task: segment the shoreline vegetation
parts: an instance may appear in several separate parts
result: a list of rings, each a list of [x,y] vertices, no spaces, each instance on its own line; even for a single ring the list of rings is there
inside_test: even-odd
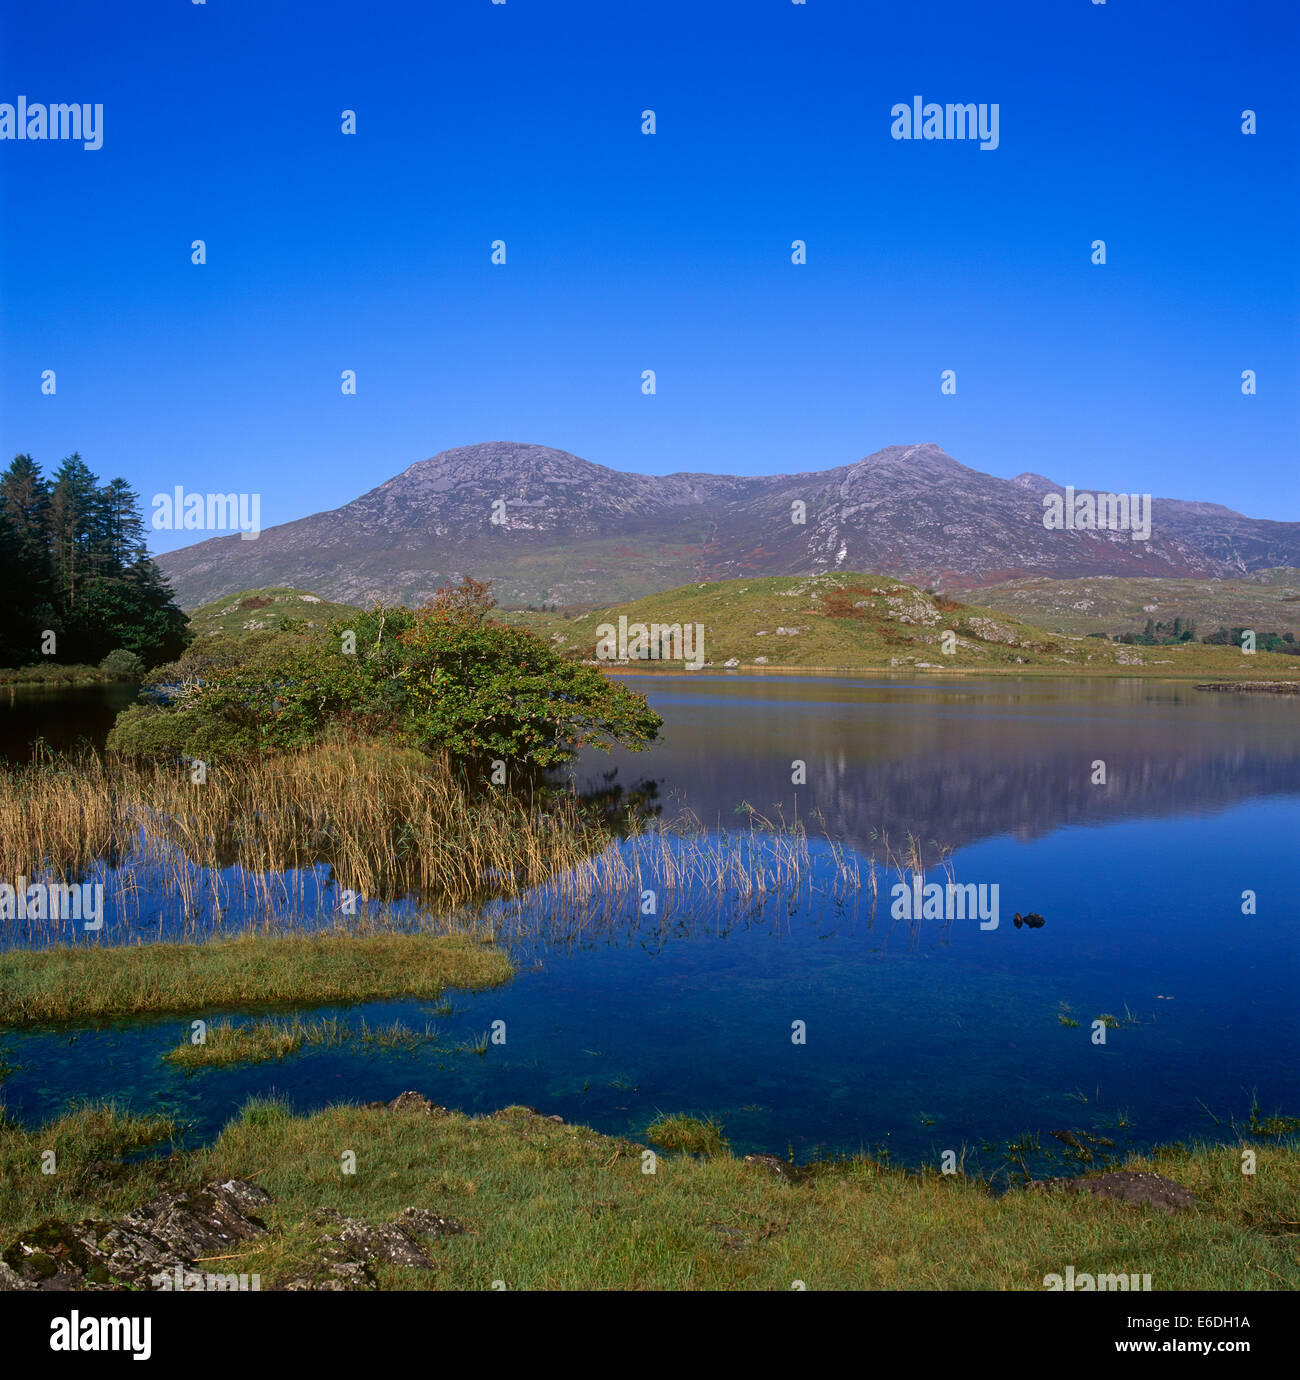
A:
[[[1300,1187],[1300,1148],[1293,1139],[1241,1134],[1239,1144],[1168,1147],[1129,1158],[1119,1172],[996,1189],[985,1179],[897,1167],[865,1154],[794,1169],[773,1155],[734,1156],[711,1122],[700,1153],[660,1151],[646,1173],[648,1146],[515,1106],[477,1117],[447,1110],[407,1092],[390,1103],[342,1104],[301,1116],[273,1097],[254,1099],[205,1147],[178,1150],[176,1121],[91,1104],[36,1129],[0,1119],[0,1287],[63,1287],[90,1278],[102,1288],[147,1287],[155,1261],[94,1257],[111,1221],[164,1196],[174,1207],[201,1201],[205,1185],[221,1184],[257,1207],[231,1246],[176,1255],[178,1264],[258,1276],[261,1288],[426,1290],[545,1289],[963,1289],[1042,1290],[1070,1264],[1121,1289],[1138,1269],[1156,1290],[1293,1290],[1300,1287],[1293,1218]],[[348,1240],[394,1246],[340,1258],[339,1245]],[[30,1171],[49,1148],[59,1157],[57,1176]],[[1255,1174],[1241,1173],[1243,1148],[1254,1152]],[[679,1136],[689,1118],[663,1118]],[[343,1172],[344,1151],[353,1152],[355,1172]]]
[[[13,686],[32,686],[57,688],[117,684],[138,684],[144,668],[115,670],[98,666],[49,663],[41,663],[11,668],[0,668],[0,687]]]
[[[119,947],[68,946],[0,951],[0,1027],[83,1024],[107,1019],[235,1009],[350,1004],[395,997],[436,998],[449,988],[480,989],[505,983],[515,971],[507,955],[486,941],[465,935],[386,934],[382,935],[332,934],[273,938],[247,936],[201,943],[153,943]]]

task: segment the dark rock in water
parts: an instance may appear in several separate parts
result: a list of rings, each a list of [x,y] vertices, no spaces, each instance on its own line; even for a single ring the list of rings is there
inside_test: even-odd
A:
[[[1037,913],[1031,912],[1023,916],[1018,912],[1013,915],[1013,924],[1018,930],[1023,925],[1033,929],[1040,928],[1046,923],[1043,916]]]
[[[1191,1190],[1157,1173],[1140,1171],[1116,1171],[1108,1173],[1071,1179],[1051,1179],[1034,1182],[1035,1189],[1057,1189],[1073,1193],[1086,1193],[1099,1198],[1144,1205],[1167,1212],[1189,1209],[1195,1205],[1195,1196]]]
[[[233,1244],[257,1238],[268,1230],[257,1212],[272,1199],[263,1190],[245,1181],[232,1180],[191,1192],[169,1191],[115,1222],[87,1219],[75,1224],[50,1220],[14,1239],[3,1251],[0,1288],[31,1290],[153,1288],[156,1275],[171,1276],[177,1266],[187,1269],[198,1257],[228,1254]]]

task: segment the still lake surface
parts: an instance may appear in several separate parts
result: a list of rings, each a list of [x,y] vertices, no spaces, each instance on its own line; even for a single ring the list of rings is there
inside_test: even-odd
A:
[[[1300,1114],[1300,904],[1296,868],[1300,830],[1300,700],[1286,696],[1205,694],[1182,682],[747,676],[698,674],[634,679],[666,721],[663,741],[647,753],[591,754],[575,770],[580,785],[648,783],[666,820],[690,809],[707,827],[740,828],[745,804],[770,817],[816,821],[863,860],[883,860],[882,830],[896,851],[908,835],[950,846],[954,880],[999,888],[999,923],[891,920],[888,876],[873,915],[866,894],[840,905],[818,892],[713,913],[685,896],[663,897],[658,916],[518,947],[519,976],[491,993],[453,993],[450,1017],[416,1001],[379,1002],[342,1012],[349,1021],[437,1028],[437,1043],[406,1054],[331,1049],[259,1066],[181,1074],[159,1059],[188,1036],[188,1021],[168,1019],[102,1029],[3,1035],[0,1052],[15,1068],[0,1091],[11,1113],[33,1122],[61,1112],[72,1098],[109,1096],[138,1109],[165,1107],[192,1123],[191,1140],[211,1137],[251,1093],[279,1092],[301,1111],[342,1099],[371,1101],[414,1088],[440,1103],[479,1113],[516,1102],[637,1139],[658,1111],[715,1115],[736,1150],[796,1155],[886,1149],[898,1163],[934,1163],[944,1149],[965,1150],[967,1165],[996,1170],[1006,1143],[1032,1132],[1058,1151],[1051,1130],[1088,1131],[1123,1148],[1193,1138],[1225,1138],[1257,1098],[1261,1111]],[[0,699],[0,744],[98,734],[106,691],[38,695]],[[468,1046],[500,1019],[507,1041],[478,1055]],[[1122,1019],[1097,1045],[1090,1022],[1104,1014]],[[1013,911],[1041,913],[1042,929],[1015,928]],[[1046,1155],[1028,1161],[1035,1173],[1057,1168]],[[795,761],[806,763],[806,785],[791,784]],[[806,1044],[791,1041],[795,1021],[805,1022]],[[815,883],[830,860],[815,849]]]

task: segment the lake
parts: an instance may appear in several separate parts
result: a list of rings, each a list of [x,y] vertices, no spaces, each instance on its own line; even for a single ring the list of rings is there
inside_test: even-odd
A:
[[[715,1115],[736,1149],[808,1157],[866,1149],[919,1165],[952,1148],[972,1167],[997,1170],[1011,1142],[1037,1132],[1044,1152],[1025,1161],[1032,1172],[1059,1171],[1059,1131],[1092,1136],[1093,1153],[1229,1133],[1252,1109],[1300,1113],[1300,907],[1294,875],[1300,834],[1300,702],[1289,696],[1200,694],[1189,684],[1140,680],[693,675],[632,679],[666,720],[663,741],[647,753],[592,754],[576,766],[578,784],[648,789],[666,821],[690,811],[712,830],[744,828],[750,809],[840,839],[860,866],[886,868],[908,837],[947,849],[952,879],[999,897],[996,929],[971,918],[892,919],[890,885],[906,878],[882,870],[880,898],[833,896],[833,850],[814,844],[812,873],[802,893],[747,905],[663,892],[653,918],[633,906],[612,923],[517,944],[518,977],[498,991],[453,995],[450,1016],[413,1001],[375,1003],[347,1012],[348,1020],[438,1028],[437,1044],[409,1054],[330,1049],[279,1063],[185,1075],[158,1061],[189,1032],[174,1018],[106,1029],[4,1035],[0,1052],[16,1068],[2,1088],[8,1109],[29,1121],[56,1114],[74,1097],[111,1095],[137,1109],[165,1106],[193,1123],[193,1138],[209,1138],[251,1092],[279,1091],[300,1111],[341,1099],[377,1100],[413,1087],[441,1104],[482,1112],[515,1102],[638,1139],[658,1111]],[[51,695],[0,699],[0,743],[54,730]],[[76,691],[64,717],[66,731],[85,728],[97,700]],[[470,1049],[495,1021],[505,1021],[505,1044]],[[1041,914],[1041,927],[1015,927],[1013,912]]]

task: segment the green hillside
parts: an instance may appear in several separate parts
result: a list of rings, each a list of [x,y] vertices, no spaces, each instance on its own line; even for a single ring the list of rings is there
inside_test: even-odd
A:
[[[1280,568],[1233,580],[1090,577],[1070,579],[1027,578],[954,593],[954,597],[971,599],[1044,628],[1072,634],[1141,632],[1149,619],[1170,624],[1175,617],[1193,621],[1201,637],[1221,627],[1249,627],[1257,630],[1300,633],[1300,569]]]
[[[355,614],[358,610],[352,605],[331,602],[305,591],[281,587],[242,591],[195,609],[189,616],[196,643],[215,636],[245,637],[254,632],[279,630],[287,619],[311,628],[322,629],[333,619]]]
[[[812,577],[768,577],[691,585],[579,615],[510,611],[499,616],[550,637],[579,656],[595,658],[600,624],[616,624],[621,614],[632,624],[703,624],[704,664],[790,668],[847,669],[1014,670],[1030,668],[1057,672],[1185,674],[1286,679],[1300,676],[1300,658],[1264,653],[1246,658],[1237,648],[1196,644],[1173,647],[1122,646],[1081,635],[1047,630],[995,609],[959,602],[876,574],[840,572]],[[666,663],[629,659],[627,664],[646,670]],[[951,654],[943,653],[944,633],[953,633]]]

